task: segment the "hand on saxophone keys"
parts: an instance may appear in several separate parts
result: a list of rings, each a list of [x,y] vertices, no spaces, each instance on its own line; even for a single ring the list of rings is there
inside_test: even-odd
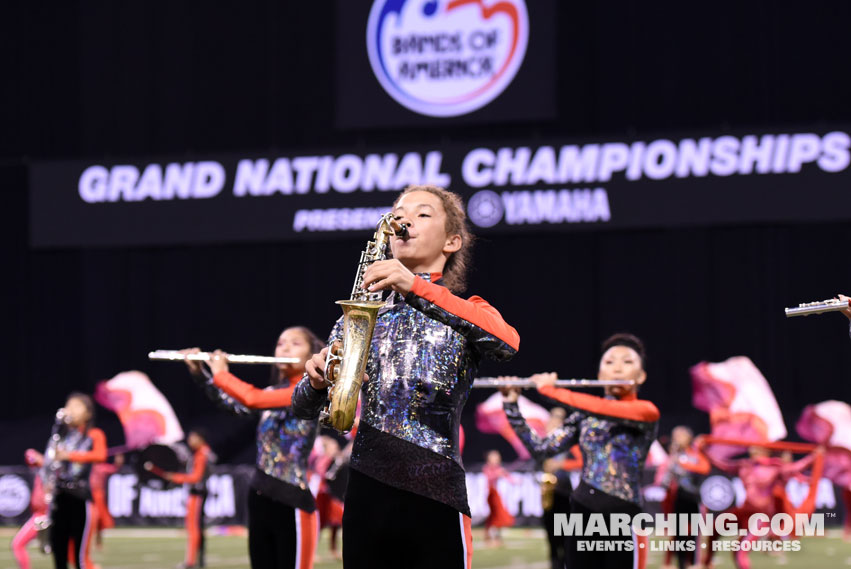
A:
[[[330,386],[330,382],[325,379],[325,369],[329,348],[325,347],[318,353],[312,355],[305,364],[305,371],[309,379],[311,387],[317,390],[322,390]]]
[[[363,280],[363,288],[371,292],[376,292],[382,290],[390,289],[405,296],[412,289],[416,276],[397,259],[389,259],[376,261],[369,266],[364,273]]]

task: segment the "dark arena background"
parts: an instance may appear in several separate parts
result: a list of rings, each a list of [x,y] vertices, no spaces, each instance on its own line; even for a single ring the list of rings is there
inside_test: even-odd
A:
[[[483,377],[557,371],[561,377],[596,377],[601,342],[614,332],[631,331],[646,342],[648,379],[640,394],[660,409],[659,435],[664,447],[677,424],[709,433],[709,415],[692,406],[691,366],[748,356],[770,383],[792,441],[800,441],[794,426],[807,404],[851,399],[851,344],[846,317],[836,313],[787,320],[783,308],[851,293],[851,82],[848,40],[851,5],[841,2],[606,3],[527,0],[524,55],[507,56],[507,85],[490,86],[492,99],[462,113],[438,101],[416,111],[399,102],[430,97],[423,84],[471,81],[506,57],[484,19],[470,59],[438,41],[396,44],[373,37],[368,19],[376,1],[246,2],[25,2],[3,5],[0,173],[2,196],[3,395],[0,399],[0,466],[29,480],[23,459],[26,448],[44,449],[56,411],[71,391],[93,392],[97,383],[125,370],[143,370],[169,401],[184,428],[205,426],[222,472],[239,473],[253,463],[255,423],[219,412],[190,379],[183,364],[148,361],[149,350],[195,347],[269,356],[282,329],[300,323],[325,336],[340,313],[334,301],[348,296],[359,255],[375,224],[363,211],[388,210],[399,190],[410,181],[441,181],[479,209],[470,213],[477,238],[467,292],[485,297],[521,335],[520,353],[507,364],[482,363]],[[477,431],[475,409],[494,391],[476,389],[463,410],[467,471],[478,472],[488,449],[499,449],[507,466],[530,472],[503,437]],[[543,534],[503,558],[492,566],[546,567]],[[415,75],[413,96],[373,67],[369,50]],[[112,448],[124,443],[117,415],[99,406],[97,421]],[[262,387],[269,379],[265,366],[232,367],[232,372]],[[851,552],[838,538],[825,566],[840,566]],[[169,167],[189,181],[170,194],[162,188]],[[837,490],[828,526],[840,526],[845,513]],[[16,526],[28,515],[5,511],[0,525]],[[183,542],[176,542],[162,566],[177,564]],[[489,567],[489,553],[476,554],[474,566]],[[524,394],[547,408],[553,403],[531,391]],[[381,161],[383,169],[372,177],[358,175]],[[166,516],[160,523],[181,528],[182,518]],[[521,510],[518,525],[539,523]],[[118,556],[122,536],[105,548]],[[142,566],[113,556],[113,565]]]

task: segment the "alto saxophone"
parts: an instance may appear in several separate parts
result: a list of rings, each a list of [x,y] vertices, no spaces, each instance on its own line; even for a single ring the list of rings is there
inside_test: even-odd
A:
[[[350,298],[335,302],[342,307],[344,318],[341,344],[330,345],[326,360],[325,378],[331,384],[326,407],[321,414],[321,423],[343,433],[349,432],[353,425],[359,397],[378,311],[383,304],[381,291],[370,293],[362,288],[364,272],[372,263],[385,259],[390,236],[407,237],[407,226],[397,222],[392,213],[387,213],[380,219],[373,237],[361,254]]]

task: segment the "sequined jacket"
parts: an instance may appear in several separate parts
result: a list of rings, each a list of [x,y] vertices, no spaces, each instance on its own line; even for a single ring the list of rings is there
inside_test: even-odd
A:
[[[465,300],[454,295],[441,284],[440,275],[418,274],[412,289],[405,297],[392,293],[379,312],[367,366],[368,378],[361,391],[361,418],[354,442],[350,464],[352,468],[385,484],[431,498],[469,515],[465,480],[459,446],[460,414],[469,395],[477,366],[484,356],[503,361],[514,355],[519,347],[519,336],[485,300],[475,296]],[[326,399],[327,390],[315,391],[306,376],[297,386],[292,403],[298,415],[305,418],[316,418]],[[340,338],[343,324],[340,319],[330,335],[329,344]]]
[[[228,372],[221,372],[212,377],[207,375],[204,383],[209,396],[225,408],[238,415],[258,414],[256,469],[251,485],[253,489],[281,503],[310,512],[315,511],[315,503],[307,482],[307,461],[317,433],[318,423],[316,419],[301,419],[294,414],[290,403],[295,382],[291,379],[291,385],[279,386],[260,389],[240,380]]]
[[[70,452],[68,460],[56,463],[55,484],[57,493],[67,493],[86,500],[92,499],[89,479],[93,463],[102,462],[107,459],[106,439],[102,430],[95,428],[91,428],[86,431],[75,429],[69,429],[61,434],[61,438],[56,448]],[[44,468],[50,468],[49,464]]]
[[[583,463],[581,479],[585,485],[621,500],[641,505],[641,481],[644,465],[650,446],[655,438],[659,413],[657,408],[649,401],[630,399],[619,400],[592,396],[554,387],[543,387],[539,392],[574,409],[562,425],[543,440],[531,430],[523,418],[516,403],[505,403],[504,407],[509,422],[525,446],[535,458],[539,459],[565,452],[578,441],[582,455]],[[574,495],[574,499],[581,499],[581,495]]]

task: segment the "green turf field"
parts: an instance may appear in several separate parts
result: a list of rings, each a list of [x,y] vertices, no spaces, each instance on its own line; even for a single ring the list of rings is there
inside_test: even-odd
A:
[[[184,538],[180,530],[164,529],[117,529],[106,532],[103,551],[95,551],[92,558],[104,569],[134,569],[138,568],[171,569],[183,560]],[[474,548],[473,568],[506,568],[549,569],[543,530],[512,529],[505,532],[503,547],[485,547],[481,530],[474,530]],[[753,569],[781,567],[791,569],[832,568],[851,567],[851,543],[844,542],[837,533],[831,532],[828,537],[803,539],[801,552],[787,552],[785,559],[762,553],[751,553]],[[224,568],[248,568],[245,537],[216,535],[213,529],[208,535],[208,565],[209,569]],[[8,546],[15,531],[9,528],[1,528],[0,539],[5,545],[0,549],[0,569],[18,569]],[[319,550],[319,561],[314,565],[318,569],[341,568],[343,563],[331,559],[328,550],[327,535],[324,531]],[[33,569],[48,569],[53,567],[52,560],[32,547],[30,554]],[[716,557],[716,567],[733,569],[730,553],[718,553]],[[651,552],[648,567],[661,567],[661,553]]]

